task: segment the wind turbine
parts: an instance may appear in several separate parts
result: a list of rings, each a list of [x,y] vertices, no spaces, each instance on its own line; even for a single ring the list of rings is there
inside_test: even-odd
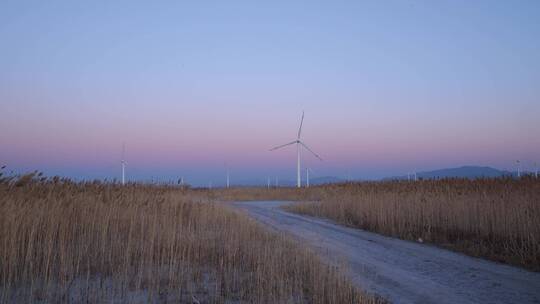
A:
[[[520,173],[521,169],[521,165],[519,160],[516,161],[517,165],[517,177],[520,178],[521,176],[521,171]]]
[[[275,147],[269,150],[271,151],[279,149],[289,145],[296,144],[297,148],[297,188],[301,188],[301,148],[302,146],[310,152],[320,160],[322,161],[322,158],[314,152],[306,145],[300,140],[301,136],[301,132],[303,123],[304,115],[304,111],[302,114],[301,123],[298,131],[297,138],[297,139],[291,142]]]
[[[534,165],[535,169],[535,178],[538,178],[538,165],[535,161]]]
[[[309,188],[310,186],[310,182],[309,178],[310,178],[309,174],[310,172],[313,173],[313,170],[309,168],[306,168],[306,187]]]
[[[126,164],[125,157],[125,143],[123,143],[122,148],[122,157],[121,161],[122,175],[122,185],[125,185],[125,168]]]
[[[230,179],[229,168],[227,164],[228,163],[225,163],[226,169],[226,188],[228,189],[230,186]]]

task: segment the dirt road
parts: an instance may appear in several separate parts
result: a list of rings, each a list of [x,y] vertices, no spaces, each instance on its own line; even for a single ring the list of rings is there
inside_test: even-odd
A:
[[[289,233],[317,249],[322,255],[332,259],[339,257],[348,262],[351,278],[363,289],[380,295],[395,303],[540,303],[540,273],[529,272],[521,269],[484,260],[470,257],[431,246],[392,238],[361,230],[344,227],[327,220],[297,215],[283,210],[278,207],[289,202],[260,201],[256,202],[238,202],[233,205],[245,211],[252,217],[271,228]]]

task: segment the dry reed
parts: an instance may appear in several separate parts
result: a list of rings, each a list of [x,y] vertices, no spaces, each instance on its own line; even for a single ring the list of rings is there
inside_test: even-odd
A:
[[[91,183],[74,183],[61,178],[47,179],[32,174],[26,177],[2,179],[0,183],[0,302],[136,302],[235,303],[370,303],[379,301],[354,288],[336,267],[322,263],[312,251],[301,247],[283,235],[269,232],[243,215],[221,204],[211,202],[197,191],[183,191],[175,188],[134,185],[122,186],[97,182]]]
[[[398,181],[352,183],[326,186],[314,188],[309,198],[317,197],[318,202],[305,202],[289,206],[288,210],[303,214],[329,218],[346,225],[360,228],[399,238],[431,243],[472,255],[523,267],[535,271],[540,271],[540,181],[530,176],[518,180],[510,178],[469,180],[463,179],[425,180],[416,182]]]

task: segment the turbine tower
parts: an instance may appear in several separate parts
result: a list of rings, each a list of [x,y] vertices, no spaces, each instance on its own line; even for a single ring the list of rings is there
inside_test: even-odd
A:
[[[310,172],[313,173],[313,170],[309,168],[306,168],[306,188],[309,188],[310,186]]]
[[[519,160],[516,161],[517,165],[517,177],[520,178],[521,176],[521,165]]]
[[[122,185],[125,185],[125,168],[126,164],[125,159],[125,143],[123,143],[122,148],[122,157],[121,161],[122,175],[122,180],[121,178]]]
[[[226,169],[226,188],[228,189],[230,186],[230,179],[229,168],[227,163],[225,163]]]
[[[301,188],[301,148],[302,146],[320,160],[322,161],[322,158],[314,152],[306,145],[300,140],[301,136],[301,132],[303,123],[304,116],[304,112],[303,111],[300,125],[297,136],[297,139],[291,142],[270,149],[270,151],[273,151],[289,145],[296,144],[297,150],[297,188]]]

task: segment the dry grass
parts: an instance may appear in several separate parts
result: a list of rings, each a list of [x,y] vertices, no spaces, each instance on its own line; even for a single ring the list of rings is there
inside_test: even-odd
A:
[[[356,290],[336,267],[323,264],[314,253],[281,235],[269,232],[244,216],[223,205],[209,201],[200,192],[139,185],[122,186],[98,183],[73,183],[67,180],[38,178],[33,176],[3,179],[0,183],[0,302],[120,302],[253,303],[369,303],[377,301]]]
[[[333,185],[314,188],[306,199],[319,198],[318,202],[310,203],[306,202],[289,206],[288,209],[298,213],[329,218],[346,225],[360,228],[399,238],[427,242],[469,254],[523,267],[535,271],[540,271],[540,180],[528,176],[519,180],[509,178],[495,179],[466,180],[462,179],[430,180],[415,182],[394,181],[390,182],[373,182]]]

